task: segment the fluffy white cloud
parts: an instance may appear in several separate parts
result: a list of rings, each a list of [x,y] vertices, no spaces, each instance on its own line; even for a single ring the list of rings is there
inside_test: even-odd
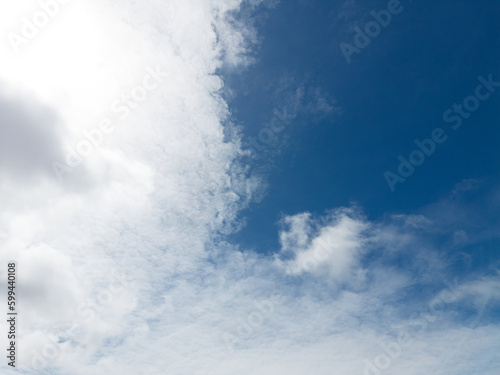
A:
[[[319,229],[314,229],[309,214],[301,214],[291,217],[285,217],[282,221],[291,228],[280,233],[280,237],[282,245],[282,253],[293,253],[293,259],[284,263],[288,274],[296,275],[305,272],[321,273],[326,274],[337,281],[343,281],[352,277],[353,268],[359,265],[361,250],[367,246],[365,233],[369,226],[363,219],[354,214],[353,210],[341,209],[330,214],[325,224]]]

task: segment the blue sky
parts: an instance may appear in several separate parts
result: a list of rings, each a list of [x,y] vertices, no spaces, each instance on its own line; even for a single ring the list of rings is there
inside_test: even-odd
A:
[[[414,212],[449,193],[462,180],[473,179],[492,187],[498,185],[499,159],[497,149],[500,133],[497,126],[500,95],[492,94],[455,132],[442,119],[444,111],[474,93],[478,75],[500,77],[498,44],[499,34],[496,27],[498,4],[487,2],[480,4],[465,2],[436,2],[431,13],[423,2],[401,2],[402,12],[393,16],[389,25],[348,64],[338,45],[344,41],[353,44],[352,25],[363,25],[372,20],[369,11],[386,9],[387,2],[358,2],[352,3],[316,1],[304,3],[291,1],[278,5],[262,22],[258,62],[235,78],[234,89],[246,92],[232,101],[236,118],[244,124],[244,137],[257,136],[264,123],[272,118],[274,106],[278,108],[288,99],[275,93],[281,89],[291,91],[303,86],[305,91],[319,88],[336,109],[333,113],[318,120],[314,114],[299,110],[296,118],[284,131],[277,134],[276,144],[267,146],[269,153],[258,153],[257,170],[263,169],[269,179],[268,193],[262,202],[250,209],[248,226],[237,237],[259,248],[278,245],[274,225],[282,212],[288,213],[307,210],[318,214],[328,208],[358,203],[369,217],[379,218],[388,213]],[[429,138],[434,128],[444,128],[448,136],[405,183],[396,183],[396,192],[391,192],[383,175],[385,171],[397,172],[399,154],[407,157],[416,147],[413,140]],[[280,87],[287,78],[296,82],[285,88]]]
[[[2,359],[1,374],[204,374],[321,375],[470,374],[498,375],[500,340],[500,165],[499,142],[500,60],[498,19],[500,5],[497,1],[225,0],[79,1],[28,0],[0,5],[0,156],[0,264],[17,261],[20,322],[18,330],[16,369]],[[0,301],[7,301],[6,267],[0,266]],[[0,332],[8,330],[2,319]]]

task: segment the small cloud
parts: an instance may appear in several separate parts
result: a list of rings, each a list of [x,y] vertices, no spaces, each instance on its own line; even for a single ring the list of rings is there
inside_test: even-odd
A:
[[[271,83],[269,87],[274,87],[274,96],[280,100],[286,97],[285,104],[290,107],[290,111],[294,114],[311,115],[314,123],[341,111],[335,99],[327,92],[323,88],[312,83],[311,77],[307,76],[303,78],[286,71],[277,81]]]
[[[479,180],[471,179],[466,179],[457,184],[451,194],[453,196],[458,196],[465,192],[471,191],[476,189],[480,186],[481,182]]]
[[[325,274],[337,281],[346,281],[359,264],[359,259],[367,239],[364,234],[369,225],[360,218],[355,216],[352,210],[346,209],[338,209],[328,216],[326,224],[322,226],[313,222],[309,213],[286,217],[283,222],[290,227],[280,233],[282,248],[281,253],[293,252],[294,258],[283,262],[288,274],[297,275],[306,272],[317,274]]]
[[[433,223],[433,222],[424,216],[422,215],[393,215],[392,218],[403,222],[405,227],[413,228],[418,229],[425,229],[430,227]]]

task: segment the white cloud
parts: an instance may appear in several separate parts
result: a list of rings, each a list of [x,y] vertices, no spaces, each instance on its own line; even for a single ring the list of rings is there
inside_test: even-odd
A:
[[[352,210],[341,209],[330,214],[325,225],[320,228],[315,235],[311,235],[314,231],[309,214],[301,214],[291,217],[284,218],[284,223],[290,226],[290,230],[281,232],[280,237],[283,253],[292,252],[294,257],[291,261],[285,261],[285,266],[288,273],[296,275],[304,272],[325,273],[337,281],[342,281],[349,277],[359,263],[361,252],[366,243],[363,233],[370,226],[360,218],[355,216]]]
[[[498,281],[499,270],[495,276],[484,276],[479,279],[470,281],[465,283],[458,288],[457,292],[459,295],[459,299],[467,302],[472,301],[478,310],[482,310],[490,304],[498,304],[500,301],[500,285]]]

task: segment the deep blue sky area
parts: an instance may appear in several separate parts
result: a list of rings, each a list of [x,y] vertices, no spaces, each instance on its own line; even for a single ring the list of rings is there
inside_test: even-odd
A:
[[[253,164],[255,173],[262,173],[270,185],[262,202],[253,204],[246,213],[247,225],[233,238],[240,244],[272,252],[279,248],[276,223],[283,214],[291,215],[306,211],[320,215],[325,209],[358,204],[369,218],[377,220],[393,213],[414,213],[446,196],[464,179],[480,180],[483,187],[498,185],[500,166],[498,147],[500,143],[499,116],[500,86],[486,100],[480,100],[478,108],[455,130],[443,118],[443,113],[476,92],[479,75],[500,82],[500,30],[498,26],[500,3],[496,1],[401,1],[402,12],[392,15],[390,21],[359,54],[353,53],[349,64],[338,45],[342,42],[354,45],[355,27],[362,29],[375,18],[369,12],[387,9],[388,1],[310,1],[286,0],[257,20],[256,24],[261,40],[257,62],[244,73],[228,77],[227,82],[237,94],[230,103],[235,121],[243,125],[244,141],[248,147],[249,137],[255,136],[273,116],[273,108],[281,108],[287,101],[287,95],[300,87],[307,93],[319,89],[327,101],[334,102],[336,110],[323,116],[308,110],[315,97],[307,94],[301,100],[296,116],[284,130],[276,135],[276,142],[265,146]],[[386,171],[397,173],[399,154],[407,159],[416,146],[413,140],[430,138],[434,128],[442,128],[447,137],[403,183],[397,183],[392,193],[384,177]],[[484,196],[478,191],[471,199],[480,201]]]

